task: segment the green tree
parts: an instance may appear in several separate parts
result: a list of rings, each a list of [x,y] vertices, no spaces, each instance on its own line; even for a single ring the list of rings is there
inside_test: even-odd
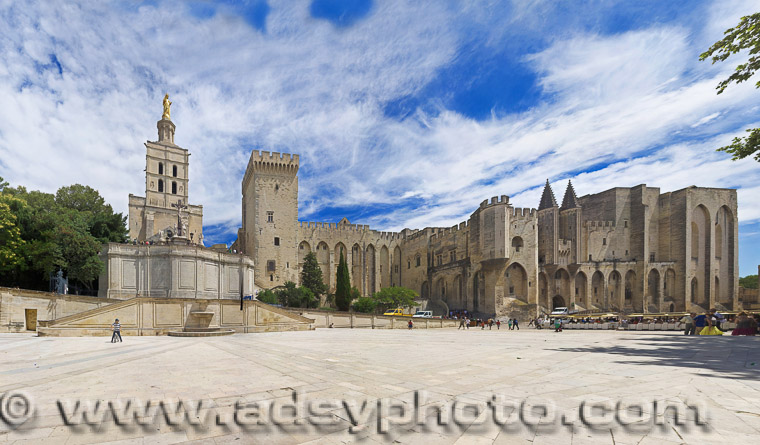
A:
[[[73,185],[60,188],[55,195],[38,191],[28,191],[22,186],[11,188],[3,185],[3,194],[22,200],[27,204],[13,208],[16,225],[24,242],[21,251],[23,261],[14,265],[13,270],[0,273],[0,283],[34,289],[46,289],[49,275],[59,269],[63,270],[67,277],[86,288],[91,289],[104,267],[98,256],[102,242],[124,242],[127,238],[126,217],[113,211],[96,190],[86,186]]]
[[[738,53],[745,49],[749,50],[749,58],[747,62],[737,66],[734,72],[726,79],[720,82],[716,88],[719,95],[733,82],[738,84],[751,78],[760,67],[760,12],[751,15],[742,17],[738,25],[725,31],[725,37],[711,46],[708,50],[700,55],[700,61],[711,58],[713,63],[724,61],[730,56]],[[741,138],[735,137],[730,145],[719,148],[718,151],[723,151],[731,154],[733,160],[741,159],[757,153],[753,158],[760,162],[760,128],[746,129],[749,135]],[[755,85],[760,89],[760,80]]]
[[[414,290],[403,287],[395,287],[384,288],[374,294],[373,297],[377,302],[377,304],[385,309],[396,308],[408,308],[415,305],[415,299],[419,295]]]
[[[8,273],[18,269],[24,264],[24,241],[21,237],[21,231],[17,223],[17,214],[21,208],[25,207],[26,203],[22,200],[0,191],[0,273]],[[0,188],[3,188],[3,181],[0,177]]]
[[[341,250],[339,263],[336,275],[336,281],[335,302],[338,309],[342,311],[349,311],[351,304],[351,291],[349,271],[342,251]]]
[[[739,285],[747,289],[757,289],[758,287],[758,275],[749,275],[739,279]]]
[[[318,263],[317,258],[314,252],[310,252],[305,256],[301,274],[301,284],[312,292],[315,297],[320,298],[327,290],[327,288],[323,281],[322,271]]]
[[[274,305],[276,304],[280,304],[277,296],[271,289],[266,289],[259,292],[257,296],[257,300],[265,303]]]
[[[2,193],[5,188],[9,186],[9,183],[5,181],[1,176],[0,178],[0,193]]]
[[[87,225],[88,232],[102,243],[113,242],[123,242],[127,240],[128,231],[126,223],[126,217],[120,213],[115,213],[110,205],[105,203],[104,198],[100,196],[99,192],[91,187],[78,184],[66,187],[62,187],[56,192],[55,201],[59,206],[77,211],[83,216]]]
[[[278,300],[283,306],[305,308],[317,308],[319,301],[311,291],[311,290],[303,286],[297,287],[295,283],[291,281],[285,283],[284,287],[276,290],[275,293],[277,296]]]
[[[369,297],[359,297],[353,305],[353,307],[356,312],[367,313],[374,313],[376,309],[377,305],[377,301],[373,298]]]

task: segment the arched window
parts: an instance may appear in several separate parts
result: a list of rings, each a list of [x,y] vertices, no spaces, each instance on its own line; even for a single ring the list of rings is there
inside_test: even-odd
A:
[[[164,168],[163,163],[159,162],[158,167],[158,174],[163,174],[164,172]]]
[[[164,190],[164,185],[163,180],[159,179],[158,182],[158,192],[163,192]]]
[[[173,177],[177,177],[177,167],[175,164],[172,168],[172,175]]]
[[[172,184],[172,189],[171,193],[174,194],[178,193],[177,192],[177,183],[173,181]]]
[[[520,251],[523,246],[523,241],[521,237],[517,236],[513,238],[511,243],[513,248],[515,249],[515,252],[520,252]]]

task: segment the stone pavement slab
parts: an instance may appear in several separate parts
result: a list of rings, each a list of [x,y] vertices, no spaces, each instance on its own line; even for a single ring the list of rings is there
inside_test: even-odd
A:
[[[88,443],[251,443],[296,444],[386,443],[495,444],[528,443],[576,444],[721,443],[760,440],[760,367],[751,364],[760,362],[760,337],[688,337],[668,332],[566,331],[558,334],[548,330],[501,331],[322,329],[316,331],[246,334],[214,338],[124,337],[124,343],[111,344],[108,338],[42,338],[24,334],[0,334],[0,396],[0,415],[24,417],[22,397],[28,397],[34,412],[16,428],[0,420],[0,444],[23,443],[83,444]],[[645,402],[640,413],[631,407],[629,412],[643,417],[626,428],[619,423],[615,406],[619,402]],[[80,425],[66,425],[59,401],[70,411],[91,406],[91,419],[80,416]],[[116,424],[109,402],[118,407],[132,406],[139,415],[127,411],[125,424]],[[164,412],[200,402],[202,408],[178,419]],[[696,403],[705,414],[705,424],[697,424],[698,413],[686,405]],[[129,399],[142,405],[127,405]]]

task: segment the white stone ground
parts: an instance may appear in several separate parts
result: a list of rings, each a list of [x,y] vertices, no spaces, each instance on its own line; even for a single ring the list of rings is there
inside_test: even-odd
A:
[[[0,443],[63,444],[88,443],[172,443],[190,441],[201,443],[423,443],[532,444],[595,443],[627,444],[668,443],[748,443],[760,440],[760,338],[712,337],[684,337],[675,333],[534,330],[523,327],[522,331],[494,331],[441,329],[413,330],[324,329],[308,332],[245,334],[216,338],[126,337],[121,344],[110,344],[108,338],[40,338],[24,334],[0,334],[0,394],[23,389],[33,398],[37,415],[13,431],[0,420]],[[387,433],[379,434],[374,423],[359,433],[349,433],[350,422],[345,408],[333,409],[334,424],[320,429],[310,425],[279,427],[269,425],[242,427],[230,422],[236,401],[288,400],[293,389],[302,390],[307,401],[332,399],[375,402],[378,398],[412,401],[416,390],[424,390],[429,401],[485,402],[497,393],[511,400],[554,401],[558,415],[575,416],[582,401],[647,399],[675,401],[698,400],[708,409],[708,425],[696,426],[693,411],[684,425],[677,425],[671,414],[662,418],[664,425],[641,425],[626,429],[616,426],[593,429],[576,422],[574,426],[498,426],[487,409],[475,425],[473,411],[465,411],[463,425],[437,426],[431,409],[427,425],[392,425]],[[55,400],[125,400],[132,397],[144,400],[213,399],[216,412],[232,425],[168,426],[163,420],[144,426],[116,426],[111,420],[96,426],[65,426]]]

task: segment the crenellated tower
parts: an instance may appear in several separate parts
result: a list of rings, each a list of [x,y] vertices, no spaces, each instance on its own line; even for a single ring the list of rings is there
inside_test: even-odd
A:
[[[243,227],[239,234],[238,246],[248,255],[254,259],[256,285],[261,288],[270,288],[281,285],[288,281],[298,282],[298,179],[299,155],[253,150],[242,183],[242,217]]]

